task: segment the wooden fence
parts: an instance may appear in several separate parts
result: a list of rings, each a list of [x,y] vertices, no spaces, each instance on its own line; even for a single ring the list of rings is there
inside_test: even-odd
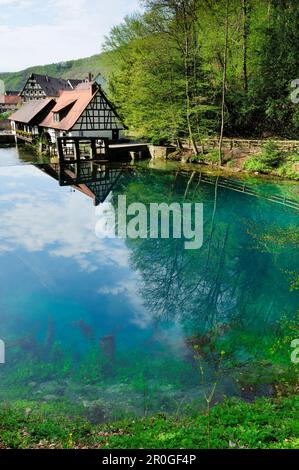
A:
[[[223,140],[222,147],[225,149],[239,149],[246,150],[249,152],[259,151],[269,140],[265,139],[254,139],[224,138]],[[278,150],[289,153],[293,152],[295,153],[299,153],[299,140],[276,140],[272,140]],[[219,143],[219,138],[210,138],[208,139],[204,139],[202,143],[198,143],[198,147],[201,148],[203,143],[204,150],[209,148],[218,149]],[[190,148],[192,147],[189,141],[184,141],[183,144]]]

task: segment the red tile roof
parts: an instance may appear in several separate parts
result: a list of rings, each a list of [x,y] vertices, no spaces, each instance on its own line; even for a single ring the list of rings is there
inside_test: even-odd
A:
[[[21,101],[21,97],[17,95],[6,95],[5,98],[5,104],[10,105],[16,105]]]
[[[13,95],[1,94],[0,97],[0,103],[4,105],[16,105],[20,102],[21,98],[17,95]]]
[[[68,99],[70,100],[66,100],[62,101],[61,99],[61,102],[56,104],[54,108],[53,107],[52,112],[58,112],[64,109],[73,104],[78,100],[75,99]]]
[[[18,110],[9,117],[9,120],[14,121],[20,122],[28,124],[40,113],[49,105],[50,108],[51,103],[54,107],[55,101],[51,98],[46,98],[42,100],[33,100],[25,104]]]
[[[57,103],[50,113],[46,117],[39,125],[43,127],[51,128],[68,131],[73,127],[90,102],[96,94],[98,90],[96,90],[89,84],[87,88],[79,89],[62,91],[62,92],[57,100]],[[58,122],[54,120],[54,112],[58,112],[70,106],[70,108],[66,115]]]

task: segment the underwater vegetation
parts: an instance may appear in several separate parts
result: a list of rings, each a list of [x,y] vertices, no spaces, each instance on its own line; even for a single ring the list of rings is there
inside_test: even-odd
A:
[[[217,187],[217,183],[203,185],[198,173],[193,179],[180,171],[150,171],[138,167],[131,173],[124,172],[114,187],[110,200],[114,204],[118,194],[126,194],[128,203],[138,200],[146,205],[152,202],[204,202],[204,246],[198,251],[184,249],[184,241],[179,239],[129,239],[116,241],[96,240],[89,221],[95,221],[93,206],[84,203],[84,195],[66,192],[62,198],[52,181],[47,194],[47,175],[33,174],[43,191],[39,201],[41,214],[49,214],[46,221],[36,217],[23,227],[36,205],[37,198],[25,176],[20,201],[27,200],[27,217],[14,219],[19,225],[10,236],[24,235],[13,244],[0,229],[0,241],[8,251],[1,253],[0,337],[4,339],[7,347],[7,362],[0,367],[0,398],[3,422],[0,434],[0,446],[64,446],[159,446],[240,447],[293,446],[297,438],[293,417],[298,389],[298,365],[291,362],[291,342],[298,337],[298,260],[297,213],[292,209]],[[283,429],[272,429],[282,416],[282,406],[290,412],[290,420]],[[258,421],[263,406],[270,414]],[[46,409],[49,413],[44,425],[42,420]],[[31,228],[39,245],[32,242]],[[263,191],[264,184],[260,182],[255,184]],[[141,436],[142,427],[149,444]],[[8,214],[15,208],[12,200]],[[15,290],[10,287],[17,280]]]

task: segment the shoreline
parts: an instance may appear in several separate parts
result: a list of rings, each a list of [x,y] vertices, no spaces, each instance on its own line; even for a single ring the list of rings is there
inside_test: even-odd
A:
[[[299,407],[299,398],[294,391],[294,395],[274,398],[260,398],[251,403],[234,399],[230,399],[220,404],[216,404],[211,408],[210,417],[205,413],[196,413],[179,417],[174,415],[170,416],[162,413],[144,418],[133,418],[95,425],[82,417],[74,415],[71,408],[54,404],[42,404],[38,406],[32,402],[20,401],[2,404],[0,408],[0,449],[119,449],[172,449],[176,448],[187,449],[230,449],[294,449],[298,447],[299,437],[297,422]],[[209,426],[211,430],[209,445],[207,431]]]

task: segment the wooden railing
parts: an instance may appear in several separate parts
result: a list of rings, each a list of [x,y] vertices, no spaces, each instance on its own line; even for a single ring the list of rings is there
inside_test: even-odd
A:
[[[223,147],[231,149],[236,148],[248,149],[249,151],[254,149],[258,150],[262,148],[270,140],[248,139],[240,139],[234,138],[230,139],[226,138],[223,141]],[[292,152],[299,152],[299,140],[272,140],[276,148],[281,151]],[[216,138],[212,139],[207,139],[204,143],[207,147],[212,146],[210,147],[216,148],[219,144],[219,140]]]
[[[231,150],[235,148],[239,148],[244,150],[253,151],[257,151],[261,149],[270,139],[253,139],[229,138],[224,138],[222,145],[223,149],[227,148]],[[278,150],[285,152],[292,152],[299,153],[299,140],[277,140],[271,139],[271,140],[275,145]],[[214,148],[213,149],[218,148],[219,144],[219,139],[215,137],[216,138],[211,138],[205,139],[201,142],[198,142],[198,147],[201,148],[203,144],[204,149]],[[183,145],[191,149],[191,143],[187,140],[183,141]]]
[[[228,189],[246,194],[250,196],[254,196],[298,210],[299,210],[299,201],[271,192],[265,191],[260,191],[254,186],[249,184],[244,181],[231,178],[210,176],[199,172],[196,172],[198,176],[198,182],[201,182]],[[189,172],[183,170],[181,173],[191,176]]]

